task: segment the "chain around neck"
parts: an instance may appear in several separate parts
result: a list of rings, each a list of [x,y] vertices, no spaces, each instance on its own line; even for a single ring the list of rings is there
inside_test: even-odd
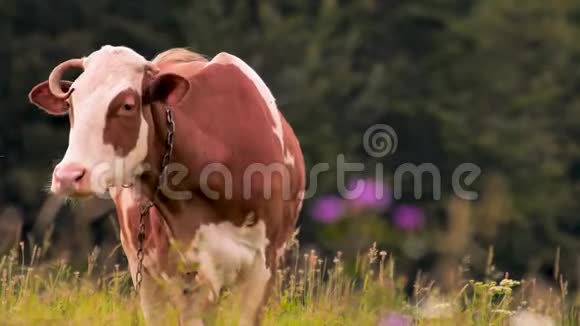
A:
[[[148,218],[150,209],[155,205],[153,201],[160,191],[166,180],[166,169],[172,156],[174,135],[175,131],[175,125],[171,106],[165,104],[165,112],[167,127],[167,131],[165,147],[165,151],[162,160],[160,173],[158,178],[158,182],[154,192],[152,199],[148,199],[140,205],[140,214],[138,238],[137,258],[138,264],[135,279],[135,284],[136,292],[139,293],[141,287],[143,270],[144,250],[143,245],[145,238],[145,220]]]

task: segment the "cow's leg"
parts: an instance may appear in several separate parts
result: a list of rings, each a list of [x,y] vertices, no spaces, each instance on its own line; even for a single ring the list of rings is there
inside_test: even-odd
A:
[[[212,295],[208,286],[199,285],[195,285],[192,287],[187,287],[181,290],[180,298],[177,301],[177,307],[179,311],[179,326],[203,326],[208,313],[213,306]]]
[[[240,288],[240,325],[247,326],[255,326],[261,324],[264,312],[265,305],[270,294],[274,281],[273,268],[275,268],[273,264],[267,265],[265,254],[258,254],[250,268],[248,269]]]
[[[219,298],[219,293],[222,286],[221,280],[212,259],[206,252],[202,252],[197,259],[199,266],[198,270],[186,273],[181,279],[180,285],[176,294],[177,299],[176,301],[179,312],[180,326],[188,325],[189,326],[200,326],[205,325],[203,321],[208,319],[214,311]]]
[[[166,325],[167,323],[166,307],[167,301],[167,296],[160,284],[148,274],[144,273],[141,285],[140,294],[140,304],[146,324],[149,326]]]

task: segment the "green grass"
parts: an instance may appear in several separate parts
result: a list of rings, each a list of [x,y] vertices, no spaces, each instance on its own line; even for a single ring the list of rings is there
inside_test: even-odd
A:
[[[509,325],[510,319],[527,312],[550,319],[557,325],[578,325],[578,311],[562,279],[559,288],[542,292],[533,280],[514,281],[506,278],[479,282],[460,279],[452,290],[441,291],[433,281],[416,282],[412,296],[406,296],[404,290],[405,280],[396,276],[394,258],[385,252],[379,252],[373,245],[368,252],[356,258],[356,262],[347,266],[340,254],[329,259],[322,259],[314,252],[302,253],[297,249],[288,255],[291,262],[277,272],[278,282],[265,317],[265,325],[376,325],[380,319],[389,316],[411,320],[417,325]],[[0,259],[0,325],[144,325],[128,273],[117,266],[108,272],[97,272],[93,256],[89,257],[86,270],[80,273],[63,263],[44,261],[36,248],[26,264],[21,250],[15,250]],[[236,312],[234,292],[225,291],[214,316],[213,325],[235,325]],[[174,314],[168,313],[168,325],[177,324]]]

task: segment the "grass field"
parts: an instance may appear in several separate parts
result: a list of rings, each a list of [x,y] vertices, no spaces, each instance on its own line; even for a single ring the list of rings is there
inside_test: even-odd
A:
[[[458,280],[456,288],[445,293],[439,290],[436,283],[427,281],[414,284],[412,296],[404,295],[405,280],[395,275],[395,260],[388,254],[372,246],[368,251],[356,258],[356,262],[347,266],[341,254],[325,259],[318,257],[315,252],[300,253],[298,249],[289,254],[294,262],[278,271],[278,283],[265,317],[265,325],[383,325],[387,326],[426,325],[579,325],[579,316],[574,297],[567,292],[566,284],[562,279],[560,287],[541,292],[534,280],[518,280],[503,279],[478,281]],[[25,259],[18,248],[0,260],[0,325],[144,325],[128,273],[118,267],[107,273],[94,264],[95,256],[89,257],[86,270],[77,273],[64,263],[44,262],[38,249],[33,250],[32,259]],[[236,312],[232,292],[225,291],[211,325],[235,325]],[[167,325],[177,325],[175,315],[169,313]]]

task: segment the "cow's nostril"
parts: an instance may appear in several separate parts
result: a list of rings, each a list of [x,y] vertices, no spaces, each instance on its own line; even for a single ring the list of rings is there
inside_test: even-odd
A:
[[[75,182],[80,182],[84,176],[86,171],[84,170],[81,171],[80,170],[78,174],[74,179]]]

